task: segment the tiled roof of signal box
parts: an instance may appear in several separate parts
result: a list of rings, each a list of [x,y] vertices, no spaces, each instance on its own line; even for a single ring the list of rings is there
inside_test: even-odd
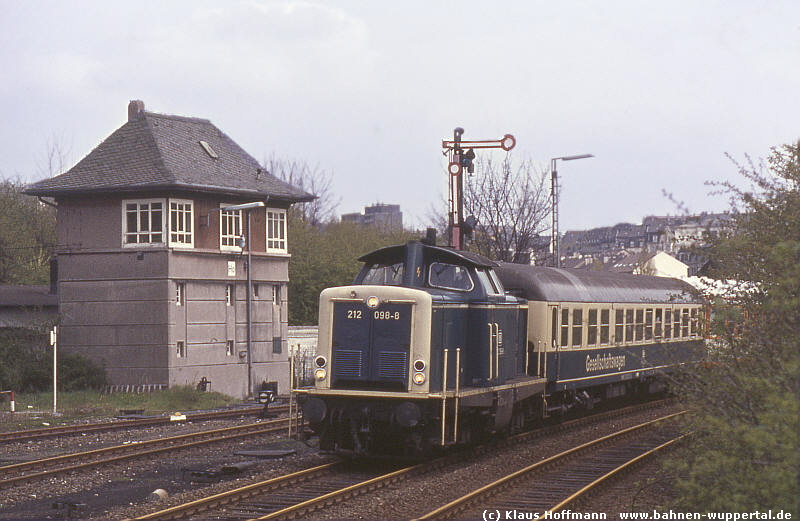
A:
[[[229,137],[206,119],[167,115],[143,111],[143,103],[139,102],[141,110],[129,116],[129,121],[119,128],[72,168],[63,174],[28,185],[25,194],[56,197],[68,195],[114,192],[142,192],[160,190],[219,193],[227,195],[294,202],[311,201],[314,196],[271,175],[251,156]],[[201,145],[201,140],[210,146],[216,158]]]

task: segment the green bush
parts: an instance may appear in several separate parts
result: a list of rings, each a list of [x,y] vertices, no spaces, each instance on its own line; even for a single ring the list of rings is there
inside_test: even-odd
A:
[[[0,331],[0,390],[13,390],[19,392],[39,392],[52,390],[52,364],[53,354],[52,347],[48,345],[46,334],[24,329],[8,329]],[[105,373],[102,367],[84,356],[76,354],[60,354],[58,361],[59,391],[68,391],[103,387],[106,383]]]

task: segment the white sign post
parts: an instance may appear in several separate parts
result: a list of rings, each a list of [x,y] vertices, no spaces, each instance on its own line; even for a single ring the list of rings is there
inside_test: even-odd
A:
[[[57,413],[57,326],[54,326],[52,331],[50,333],[50,343],[53,347],[53,414],[56,415]]]

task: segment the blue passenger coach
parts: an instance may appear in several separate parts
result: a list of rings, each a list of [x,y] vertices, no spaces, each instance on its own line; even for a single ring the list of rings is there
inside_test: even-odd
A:
[[[305,419],[320,438],[320,449],[340,452],[417,454],[499,432],[519,430],[526,424],[576,406],[589,408],[601,400],[632,393],[652,392],[661,388],[656,376],[691,358],[701,345],[700,330],[701,304],[690,288],[679,280],[497,263],[478,255],[415,241],[380,249],[358,259],[365,264],[352,285],[325,289],[320,296],[320,322],[314,387],[298,389]]]

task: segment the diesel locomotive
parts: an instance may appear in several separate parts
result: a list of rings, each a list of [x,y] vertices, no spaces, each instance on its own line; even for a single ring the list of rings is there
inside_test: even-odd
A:
[[[634,393],[652,393],[663,389],[662,375],[697,357],[702,349],[703,302],[690,286],[677,279],[497,263],[475,254],[416,241],[401,245],[386,247],[362,256],[363,267],[352,285],[325,289],[320,296],[318,349],[314,362],[314,386],[296,390],[307,425],[319,436],[321,450],[343,453],[419,455],[454,444],[467,442],[496,433],[520,431],[525,425],[576,407],[591,408],[602,401]]]

